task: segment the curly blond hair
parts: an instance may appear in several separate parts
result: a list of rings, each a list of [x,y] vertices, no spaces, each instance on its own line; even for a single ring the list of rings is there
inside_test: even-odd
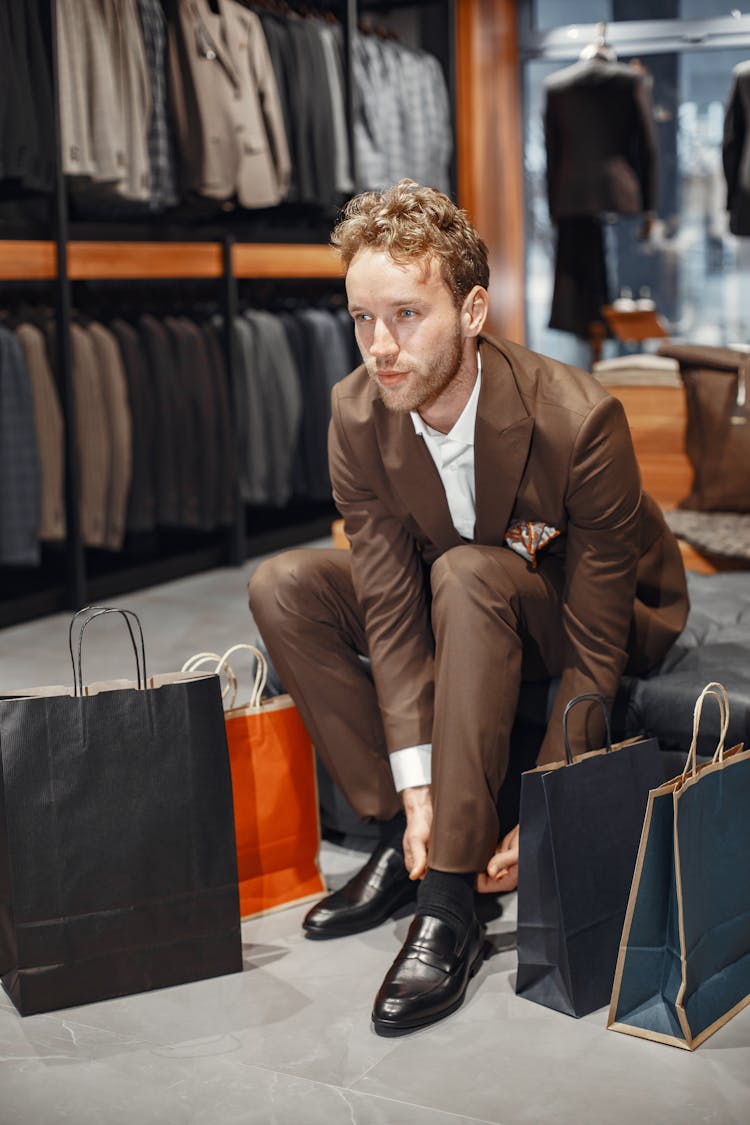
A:
[[[444,279],[458,307],[476,284],[488,288],[489,272],[487,247],[471,224],[465,211],[457,207],[445,194],[407,179],[403,179],[383,192],[367,191],[349,201],[331,235],[331,243],[339,252],[347,269],[358,250],[367,248],[385,251],[394,261],[403,263],[418,259],[435,259],[439,261]]]

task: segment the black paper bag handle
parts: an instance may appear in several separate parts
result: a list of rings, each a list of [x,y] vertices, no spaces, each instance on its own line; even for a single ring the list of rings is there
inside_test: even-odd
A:
[[[570,746],[567,726],[569,713],[579,702],[588,701],[599,703],[604,715],[606,735],[606,748],[608,752],[612,750],[609,714],[605,697],[599,693],[583,693],[570,700],[566,705],[563,716],[563,733],[566,762],[570,766],[574,760]]]
[[[76,613],[71,620],[69,628],[69,649],[73,670],[74,696],[83,695],[82,652],[83,639],[86,628],[95,618],[110,614],[119,614],[123,619],[127,628],[134,654],[136,663],[137,686],[139,690],[146,688],[147,678],[145,645],[141,623],[134,611],[116,607],[92,605],[85,607]],[[73,645],[73,633],[76,621],[85,614],[89,615],[81,625],[78,641],[76,662]],[[140,642],[140,652],[130,619],[135,622]]]

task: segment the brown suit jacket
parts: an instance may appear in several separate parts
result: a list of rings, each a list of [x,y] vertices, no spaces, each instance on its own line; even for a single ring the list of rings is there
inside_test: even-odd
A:
[[[623,670],[643,671],[660,660],[684,625],[688,606],[685,577],[679,550],[655,503],[641,491],[639,471],[622,405],[586,373],[508,342],[481,339],[482,379],[475,433],[476,519],[475,543],[501,546],[508,525],[515,520],[541,520],[562,532],[546,549],[564,561],[566,575],[563,612],[565,643],[561,682],[539,761],[562,757],[561,712],[567,700],[585,691],[599,691],[612,700]],[[352,544],[352,578],[364,613],[370,654],[389,750],[431,740],[432,642],[425,571],[440,554],[463,542],[453,525],[439,475],[409,416],[388,413],[361,366],[334,388],[329,453],[334,494]]]

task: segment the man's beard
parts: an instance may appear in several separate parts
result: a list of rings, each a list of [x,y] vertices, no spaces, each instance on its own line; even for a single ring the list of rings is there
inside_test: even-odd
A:
[[[405,384],[394,387],[385,387],[377,381],[377,368],[368,363],[368,373],[377,388],[380,397],[387,409],[395,413],[405,414],[411,411],[418,411],[432,402],[448,387],[459,370],[463,356],[463,341],[459,326],[442,354],[425,365],[410,368],[411,376]]]

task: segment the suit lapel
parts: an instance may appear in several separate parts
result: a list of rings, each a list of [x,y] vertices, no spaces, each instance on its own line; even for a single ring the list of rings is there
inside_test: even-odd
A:
[[[219,9],[220,15],[213,13],[206,3],[202,10],[195,6],[196,24],[196,44],[199,50],[208,57],[208,52],[212,51],[226,71],[234,86],[240,88],[240,74],[231,43],[231,14],[227,9],[224,0],[220,0]]]
[[[501,545],[510,519],[519,487],[526,465],[534,423],[523,402],[508,360],[498,348],[483,342],[481,347],[482,377],[475,430],[475,466],[476,512],[475,542],[488,545]]]
[[[442,552],[461,543],[462,539],[453,525],[444,490],[436,467],[422,438],[416,434],[411,417],[407,414],[401,415],[389,413],[377,397],[373,402],[373,413],[383,464],[392,484],[409,513],[422,529],[429,540]]]

